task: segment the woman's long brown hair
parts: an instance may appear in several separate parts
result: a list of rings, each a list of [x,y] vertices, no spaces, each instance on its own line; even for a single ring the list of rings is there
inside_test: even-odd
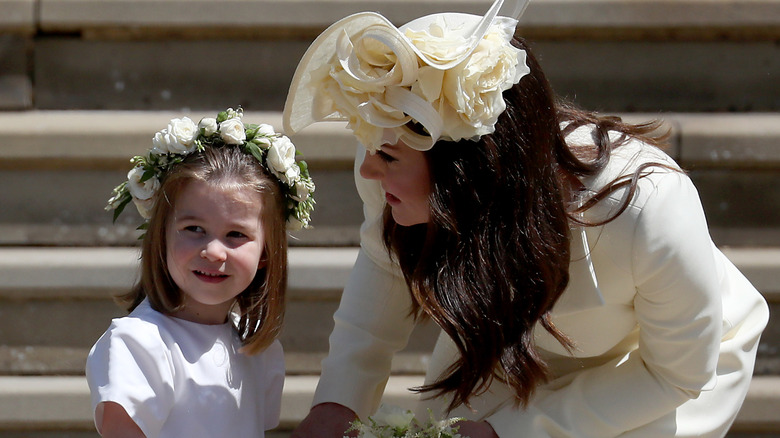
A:
[[[628,137],[641,137],[653,144],[661,139],[643,137],[657,127],[653,124],[632,126],[610,117],[603,117],[558,104],[540,67],[524,41],[516,40],[514,44],[527,51],[531,73],[503,94],[508,108],[500,117],[493,134],[484,136],[477,141],[439,142],[426,154],[432,181],[430,200],[431,216],[429,223],[407,227],[396,225],[389,209],[385,210],[384,241],[392,255],[397,258],[413,299],[412,313],[418,317],[430,317],[448,334],[460,352],[460,357],[434,382],[416,389],[436,396],[451,395],[450,410],[488,389],[494,378],[513,388],[518,405],[526,405],[537,386],[547,380],[547,367],[534,346],[534,327],[538,323],[568,349],[574,347],[569,338],[555,327],[550,318],[550,311],[568,284],[570,255],[569,229],[578,212],[569,208],[571,196],[577,189],[566,175],[577,177],[596,174],[607,164],[611,149],[618,145],[610,141],[608,131],[616,130]],[[566,145],[561,125],[568,123],[569,130],[585,124],[596,125],[595,148],[590,151],[573,151]],[[626,184],[619,181],[594,196],[595,202]]]

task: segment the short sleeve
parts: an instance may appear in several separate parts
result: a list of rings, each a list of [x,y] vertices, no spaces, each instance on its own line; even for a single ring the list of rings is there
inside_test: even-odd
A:
[[[168,352],[155,326],[129,317],[114,320],[109,328],[90,350],[86,366],[86,374],[91,394],[92,406],[96,428],[102,430],[102,402],[115,402],[122,407],[148,437],[158,435],[174,403],[173,388],[173,376]]]
[[[272,343],[263,353],[263,363],[265,370],[265,380],[264,421],[264,430],[269,430],[278,427],[281,413],[281,401],[285,376],[285,371],[282,346],[278,340]]]

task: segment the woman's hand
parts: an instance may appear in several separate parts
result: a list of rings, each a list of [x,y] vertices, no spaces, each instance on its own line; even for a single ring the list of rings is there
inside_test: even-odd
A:
[[[459,427],[458,432],[461,436],[471,438],[499,438],[490,424],[484,421],[479,422],[469,421],[462,421],[455,424]]]
[[[307,416],[292,433],[291,438],[341,438],[347,436],[354,436],[354,433],[347,434],[346,431],[357,417],[355,413],[350,409],[342,405],[334,403],[322,403],[313,407]]]

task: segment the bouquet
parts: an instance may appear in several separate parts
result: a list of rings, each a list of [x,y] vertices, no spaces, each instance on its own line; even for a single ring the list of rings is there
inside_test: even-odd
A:
[[[466,438],[457,433],[459,427],[453,425],[464,418],[451,418],[437,421],[429,409],[430,418],[426,424],[420,424],[411,411],[394,406],[382,405],[375,415],[369,417],[367,423],[358,420],[354,421],[346,432],[358,431],[357,438]]]

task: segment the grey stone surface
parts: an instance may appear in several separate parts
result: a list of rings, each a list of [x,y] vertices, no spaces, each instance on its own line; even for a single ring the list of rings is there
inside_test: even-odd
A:
[[[0,31],[0,110],[24,110],[32,108],[32,83],[28,72],[29,50],[32,44],[31,39],[27,36],[9,33],[4,34]],[[4,6],[0,1],[0,11]]]
[[[780,168],[780,117],[775,113],[743,113],[741,114],[678,114],[674,118],[679,134],[680,163],[690,168],[715,168],[719,167],[732,168]]]
[[[772,42],[697,42],[675,41],[547,41],[541,40],[532,44],[555,91],[585,108],[607,112],[624,111],[672,111],[688,112],[707,111],[777,111],[780,107],[780,81],[775,80],[780,74],[780,48]]]
[[[138,110],[187,108],[197,110],[242,105],[248,110],[281,111],[296,64],[308,45],[307,41],[230,40],[154,40],[120,41],[43,38],[36,42],[34,79],[37,109],[119,109]],[[557,93],[586,108],[608,112],[709,111],[776,111],[780,109],[780,81],[773,80],[780,75],[780,48],[770,41],[714,42],[655,41],[596,41],[582,40],[539,40],[532,45]]]
[[[283,0],[223,1],[216,3],[205,0],[191,0],[184,9],[179,2],[167,0],[40,0],[41,10],[41,28],[48,30],[70,30],[83,28],[113,26],[138,26],[174,28],[179,27],[248,27],[273,26],[324,27],[340,18],[359,11],[379,11],[398,25],[422,15],[451,10],[482,15],[489,5],[489,1],[447,0],[305,0],[292,2]],[[530,4],[520,24],[527,27],[620,28],[699,28],[706,27],[727,29],[748,27],[773,28],[779,24],[774,19],[780,12],[780,5],[774,1],[744,0],[737,2],[722,0],[678,0],[671,2],[652,0],[640,0],[617,2],[606,0],[581,0],[574,2],[563,0],[536,0]]]
[[[58,427],[70,433],[82,433],[93,430],[87,386],[83,377],[0,377],[0,433],[7,431],[14,432],[14,428],[25,427],[29,433]],[[780,406],[780,377],[760,377],[753,380],[746,400],[733,427],[734,433],[774,433],[780,431],[776,413]],[[308,412],[317,380],[317,376],[288,376],[283,394],[280,433],[292,429]],[[383,398],[383,402],[400,406],[412,407],[415,398],[407,389],[422,383],[422,376],[391,376]],[[48,437],[44,434],[33,436]],[[83,435],[72,435],[79,438]]]
[[[3,12],[0,16],[0,33],[13,33],[25,35],[31,34],[34,30],[36,26],[35,11],[36,0],[0,0],[0,8]]]
[[[0,222],[0,244],[9,245],[45,244],[86,246],[105,245],[136,245],[139,233],[134,229],[143,222],[131,205],[114,224],[110,223],[113,215],[103,209],[112,189],[124,179],[127,171],[45,171],[35,172],[0,170],[0,184],[6,183],[17,189],[3,194]],[[337,246],[354,245],[358,243],[358,229],[362,219],[362,206],[355,190],[351,172],[345,171],[316,170],[312,168],[318,188],[315,194],[318,204],[312,219],[314,228],[293,233],[289,241],[292,246],[311,245]]]
[[[124,109],[128,110],[183,109],[199,110],[240,106],[254,111],[281,110],[296,64],[309,44],[305,41],[210,40],[198,41],[165,40],[133,41],[90,41],[60,38],[42,38],[36,41],[35,59],[36,109]]]
[[[770,230],[777,230],[780,225],[780,173],[775,169],[749,169],[743,170],[704,169],[691,171],[690,175],[699,192],[714,241],[721,245],[747,245],[762,246],[779,245],[778,236]]]

